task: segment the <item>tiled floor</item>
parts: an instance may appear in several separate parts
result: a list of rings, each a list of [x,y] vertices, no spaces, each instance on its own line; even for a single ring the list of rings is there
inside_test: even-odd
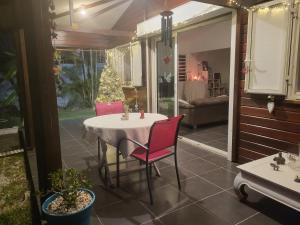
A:
[[[237,170],[234,164],[219,156],[183,143],[179,143],[179,165],[182,191],[178,191],[175,172],[172,159],[166,159],[158,164],[162,176],[157,178],[153,172],[153,185],[154,204],[152,207],[149,203],[145,173],[141,172],[132,173],[127,176],[121,177],[121,187],[112,189],[104,186],[98,177],[96,156],[97,152],[96,145],[88,143],[82,139],[81,121],[63,121],[61,125],[61,138],[64,167],[74,167],[84,171],[92,181],[94,185],[93,189],[96,194],[96,200],[93,210],[91,225],[135,225],[139,224],[154,225],[242,225],[300,225],[300,214],[295,211],[257,193],[249,190],[249,198],[247,202],[242,203],[235,196],[232,186]]]
[[[228,131],[228,127],[227,123],[216,123],[212,124],[204,125],[198,127],[197,129],[193,129],[187,126],[182,126],[180,131],[180,135],[195,141],[200,142],[219,149],[225,151],[227,151],[227,145],[228,139],[227,135]]]

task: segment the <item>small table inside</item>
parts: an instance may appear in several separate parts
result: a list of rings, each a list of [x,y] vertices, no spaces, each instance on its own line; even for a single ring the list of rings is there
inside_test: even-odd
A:
[[[87,119],[83,122],[85,129],[85,138],[90,141],[96,141],[99,136],[100,140],[101,149],[103,156],[99,160],[99,170],[105,167],[108,174],[108,181],[111,185],[111,179],[107,162],[106,154],[107,148],[107,144],[117,147],[121,139],[126,138],[133,139],[141,143],[147,143],[150,131],[150,129],[154,122],[161,120],[168,119],[164,115],[152,113],[144,113],[144,119],[140,119],[140,113],[129,113],[129,120],[122,120],[122,114],[114,114],[99,116]],[[136,146],[129,142],[123,142],[119,149],[123,156],[123,157],[127,157],[134,150]]]
[[[286,161],[284,165],[279,165],[279,171],[274,170],[270,163],[277,163],[272,160],[279,154],[270,156],[260,159],[238,166],[240,173],[236,177],[234,181],[234,187],[236,192],[240,199],[244,199],[247,197],[247,193],[245,192],[244,187],[246,185],[250,188],[285,205],[286,205],[300,212],[300,183],[294,181],[296,176],[296,171],[290,168],[289,163],[291,163],[288,158],[289,155],[286,153],[282,154]]]

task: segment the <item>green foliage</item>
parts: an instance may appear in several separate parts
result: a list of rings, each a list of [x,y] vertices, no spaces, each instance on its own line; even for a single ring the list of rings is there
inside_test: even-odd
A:
[[[17,73],[17,66],[16,57],[15,53],[11,52],[0,52],[0,89],[5,90],[5,93],[1,93],[2,97],[0,100],[0,128],[5,128],[9,127],[18,126],[21,124],[21,118],[19,108],[18,96]]]
[[[86,109],[73,110],[67,109],[60,109],[58,113],[59,113],[59,120],[61,121],[65,120],[76,119],[89,118],[95,116],[95,110],[91,109],[92,108],[88,108]]]
[[[25,167],[23,158],[23,154],[14,155],[0,158],[0,197],[0,224],[11,225],[31,225],[31,220],[30,197],[27,180],[26,178]]]
[[[10,52],[3,52],[5,53],[1,53],[0,58],[1,58],[0,63],[1,61],[0,68],[0,73],[4,74],[0,78],[0,85],[4,83],[4,82],[8,82],[9,83],[11,87],[9,91],[7,96],[3,99],[0,100],[0,106],[4,107],[6,106],[13,105],[17,105],[18,103],[18,98],[17,93],[18,95],[17,77],[16,79],[17,69],[16,56],[14,53]]]
[[[52,172],[49,176],[49,178],[51,182],[52,191],[61,195],[64,201],[63,204],[66,208],[71,208],[76,206],[76,200],[78,196],[78,190],[81,188],[89,188],[91,187],[90,183],[84,175],[73,168],[69,168],[71,169],[59,170]]]
[[[65,64],[62,68],[62,70],[59,75],[56,76],[57,95],[61,97],[67,96],[69,99],[69,101],[65,108],[73,109],[76,108],[93,108],[98,88],[99,82],[98,82],[100,74],[97,70],[96,60],[98,56],[96,51],[73,51],[75,52],[59,51],[60,57],[60,62]]]
[[[125,98],[122,88],[122,85],[120,77],[113,69],[108,66],[106,66],[102,72],[100,80],[98,95],[96,99],[97,102],[104,102],[106,103],[120,100],[124,102]]]

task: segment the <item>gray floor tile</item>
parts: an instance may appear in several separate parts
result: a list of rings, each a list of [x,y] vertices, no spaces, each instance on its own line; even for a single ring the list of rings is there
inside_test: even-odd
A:
[[[209,156],[210,155],[214,155],[214,154],[208,151],[204,150],[199,147],[194,146],[190,146],[192,147],[182,150],[190,153],[191,153],[197,156],[202,158],[205,157]]]
[[[160,218],[164,225],[216,225],[226,225],[229,223],[227,223],[213,214],[206,210],[198,207],[195,205],[190,205],[192,206],[185,207],[177,211]]]
[[[119,203],[113,204],[104,208],[100,210],[97,210],[97,214],[100,218],[103,224],[104,225],[135,225],[144,223],[150,221],[154,219],[154,216],[149,213],[149,211],[144,208],[138,201],[132,200],[126,200],[128,201],[123,201]]]
[[[181,163],[189,161],[194,159],[198,157],[194,154],[190,153],[186,151],[178,151],[177,153],[177,157],[178,163]],[[169,157],[166,159],[174,161],[174,157]]]
[[[208,145],[224,151],[226,152],[227,150],[227,143],[223,143],[219,141],[212,141],[210,142],[205,142],[207,143],[204,143]]]
[[[165,179],[168,183],[169,183],[177,185],[177,180],[176,171],[174,166],[170,166],[172,167],[167,167],[160,170],[161,174],[161,178]],[[194,176],[195,176],[194,174],[188,171],[181,167],[178,168],[179,173],[179,177],[181,181],[185,180]]]
[[[165,168],[170,166],[174,166],[174,160],[171,160],[163,159],[158,161],[157,160],[156,164],[159,169]]]
[[[220,168],[202,175],[200,175],[200,176],[213,183],[222,188],[227,189],[231,188],[233,185],[234,180],[236,175],[233,173],[224,169]]]
[[[154,220],[140,224],[143,225],[163,225],[162,222],[161,223],[158,219],[154,219]]]
[[[206,156],[205,155],[204,159],[222,167],[236,174],[237,173],[240,171],[236,166],[240,165],[237,163],[228,161],[227,158],[219,155],[213,154],[210,155]]]
[[[215,194],[223,190],[219,188],[214,185],[209,183],[198,177],[193,177],[191,178],[181,182],[181,191],[184,193],[193,201],[199,200],[211,195]]]
[[[93,225],[102,225],[101,221],[100,223],[100,218],[98,218],[98,216],[96,214],[94,209],[93,208],[90,219],[90,224]]]
[[[144,196],[141,196],[140,201],[152,212],[158,217],[162,216],[175,210],[188,204],[192,202],[191,199],[182,192],[170,185],[168,185],[158,189],[152,191],[154,204],[152,206],[150,203],[149,193],[147,192],[142,195]]]
[[[201,126],[196,129],[191,129],[187,127],[183,126],[181,128],[180,135],[181,135],[192,140],[206,144],[217,148],[222,150],[227,151],[227,136],[228,128],[227,124],[209,124],[207,125]]]
[[[180,164],[180,166],[198,175],[204,174],[210,171],[214,170],[218,168],[218,166],[212,163],[205,161],[201,159],[196,159],[194,160],[187,162],[189,163],[184,163]]]
[[[260,213],[248,219],[243,222],[242,222],[238,225],[261,225],[259,224],[264,225],[282,225],[282,224],[264,215]],[[288,223],[291,225],[292,225],[292,223]]]
[[[246,192],[248,193],[248,197],[244,204],[250,207],[259,211],[264,215],[268,217],[273,219],[273,220],[285,225],[298,225],[300,220],[300,213],[276,201],[266,197],[261,194],[254,191],[248,188],[246,188]]]
[[[92,189],[94,192],[96,196],[96,199],[94,204],[94,208],[97,212],[107,206],[115,203],[120,202],[125,199],[132,197],[129,193],[127,193],[121,189],[119,188],[112,188],[106,187],[102,185],[94,185]]]
[[[217,165],[222,167],[226,167],[228,163],[230,163],[226,158],[226,157],[221,156],[217,155],[213,154],[215,155],[209,155],[205,157],[204,158],[204,159],[213,163]]]
[[[148,190],[148,186],[147,182],[146,173],[143,171],[135,173],[121,177],[120,182],[120,187],[125,191],[129,193],[130,193],[137,198],[144,194],[146,192],[147,194]],[[165,177],[164,176],[160,177],[157,177],[153,170],[152,183],[152,189],[154,190],[160,188],[169,184],[169,180]]]
[[[235,224],[243,220],[256,213],[256,211],[248,206],[244,204],[237,199],[233,197],[233,196],[226,192],[221,193],[206,199],[197,203],[198,206],[209,211],[218,217],[221,218],[226,221],[230,224]]]
[[[74,143],[73,147],[67,147],[69,148],[62,147],[61,152],[63,157],[66,158],[76,158],[76,156],[79,160],[81,157],[90,156],[90,155],[85,148],[75,143]]]
[[[96,159],[93,157],[86,157],[81,159],[74,161],[76,160],[72,160],[72,158],[65,159],[65,161],[68,167],[73,168],[75,168],[82,171],[85,170],[93,170],[98,167],[98,163]]]

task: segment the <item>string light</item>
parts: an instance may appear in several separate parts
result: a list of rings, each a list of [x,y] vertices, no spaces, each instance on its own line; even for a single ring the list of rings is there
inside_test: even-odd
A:
[[[248,11],[254,11],[259,10],[260,13],[270,13],[271,11],[278,12],[279,12],[285,9],[286,11],[291,5],[290,1],[286,0],[279,3],[274,6],[254,6],[250,7],[250,8],[245,6],[240,3],[240,0],[228,0],[228,5],[233,6],[244,9]],[[300,4],[300,0],[297,0],[293,3],[296,4]]]

